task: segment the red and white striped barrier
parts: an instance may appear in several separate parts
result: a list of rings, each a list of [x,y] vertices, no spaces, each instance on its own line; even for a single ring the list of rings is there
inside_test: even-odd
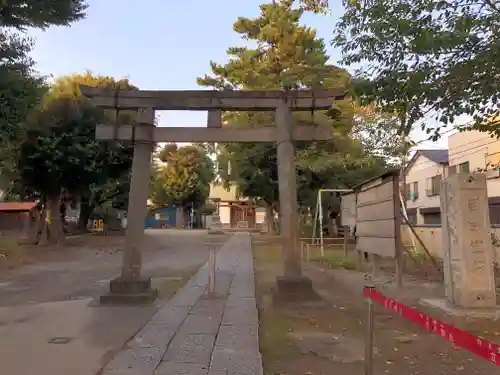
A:
[[[365,287],[363,291],[364,295],[372,301],[400,315],[405,319],[417,324],[427,331],[443,338],[451,342],[455,345],[471,352],[483,358],[500,366],[500,345],[495,344],[445,323],[438,319],[429,316],[393,299],[387,297],[380,293],[376,288],[370,287]]]

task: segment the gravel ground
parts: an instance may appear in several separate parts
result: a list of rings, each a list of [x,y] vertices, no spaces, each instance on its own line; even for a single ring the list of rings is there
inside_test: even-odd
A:
[[[37,251],[34,262],[7,273],[0,278],[0,306],[8,306],[95,297],[105,292],[108,287],[108,280],[118,275],[120,271],[124,237],[101,237],[89,236],[76,239],[68,247],[51,250],[42,248]],[[208,259],[208,248],[223,239],[209,239],[206,231],[165,229],[167,230],[147,230],[143,255],[144,274],[153,277],[175,276],[186,270],[201,266]]]

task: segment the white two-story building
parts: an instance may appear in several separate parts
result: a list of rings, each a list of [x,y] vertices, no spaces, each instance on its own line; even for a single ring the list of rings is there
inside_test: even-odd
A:
[[[424,149],[416,151],[406,167],[406,179],[405,194],[407,201],[407,211],[410,221],[414,224],[440,224],[440,185],[442,180],[448,176],[448,167],[449,163],[448,150],[444,149]]]

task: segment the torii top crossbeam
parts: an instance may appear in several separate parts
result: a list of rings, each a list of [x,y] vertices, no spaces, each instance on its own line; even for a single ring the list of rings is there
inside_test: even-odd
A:
[[[215,110],[266,111],[274,111],[285,97],[289,98],[291,110],[305,111],[315,109],[322,110],[329,109],[335,100],[339,100],[345,98],[345,91],[336,89],[302,90],[282,91],[278,90],[272,91],[213,91],[206,90],[184,91],[168,91],[160,90],[156,91],[142,90],[118,90],[85,86],[80,86],[82,95],[89,97],[96,106],[104,108],[118,108],[123,109],[152,108],[156,110]]]

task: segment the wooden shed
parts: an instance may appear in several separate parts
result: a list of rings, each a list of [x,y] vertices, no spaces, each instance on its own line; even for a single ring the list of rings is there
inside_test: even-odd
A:
[[[31,215],[37,207],[37,202],[0,202],[0,231],[17,231],[21,232],[25,230],[29,224],[30,213]]]

